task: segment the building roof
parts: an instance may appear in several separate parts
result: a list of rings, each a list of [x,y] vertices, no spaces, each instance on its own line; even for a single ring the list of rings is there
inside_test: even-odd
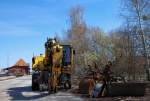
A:
[[[23,59],[19,59],[14,66],[29,66]]]
[[[18,67],[24,67],[24,66],[29,68],[29,64],[24,61],[23,59],[19,59],[13,66],[2,69],[4,70],[8,70],[17,66]]]

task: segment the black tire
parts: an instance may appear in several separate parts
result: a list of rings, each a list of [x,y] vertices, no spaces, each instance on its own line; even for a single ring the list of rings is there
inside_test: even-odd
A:
[[[36,74],[33,73],[32,76],[32,91],[39,90],[39,86],[38,82],[39,81],[35,82],[36,81],[38,76],[40,75]]]
[[[36,89],[36,84],[34,83],[34,79],[32,74],[32,91],[35,91]]]
[[[32,83],[32,91],[40,90],[39,89],[39,85],[36,83]]]
[[[32,83],[32,91],[35,91],[36,89],[34,83]]]
[[[40,86],[40,83],[39,86],[39,91],[42,92],[43,91],[43,87]]]

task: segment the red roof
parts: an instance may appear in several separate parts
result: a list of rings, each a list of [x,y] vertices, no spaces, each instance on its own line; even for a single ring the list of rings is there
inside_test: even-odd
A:
[[[28,66],[28,65],[23,59],[19,59],[14,66]]]

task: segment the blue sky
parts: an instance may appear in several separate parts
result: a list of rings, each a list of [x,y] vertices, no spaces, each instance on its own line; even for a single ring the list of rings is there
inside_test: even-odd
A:
[[[84,9],[84,18],[88,26],[99,26],[103,31],[108,32],[115,28],[119,27],[122,22],[121,18],[119,17],[120,5],[120,0],[0,0],[0,49],[1,47],[0,56],[0,67],[5,67],[13,65],[18,59],[23,58],[26,62],[31,63],[31,59],[33,54],[38,55],[44,52],[44,41],[45,43],[47,37],[54,37],[54,33],[59,33],[59,35],[64,36],[60,33],[67,29],[69,25],[68,20],[68,15],[69,9],[73,6],[77,5],[81,5]]]

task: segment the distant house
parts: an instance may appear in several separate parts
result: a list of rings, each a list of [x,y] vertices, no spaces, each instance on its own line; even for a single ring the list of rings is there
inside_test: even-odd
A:
[[[8,72],[8,73],[14,75],[25,75],[29,74],[30,68],[29,69],[29,64],[24,61],[23,59],[19,59],[16,63],[16,64],[10,67],[4,69],[9,71]]]

